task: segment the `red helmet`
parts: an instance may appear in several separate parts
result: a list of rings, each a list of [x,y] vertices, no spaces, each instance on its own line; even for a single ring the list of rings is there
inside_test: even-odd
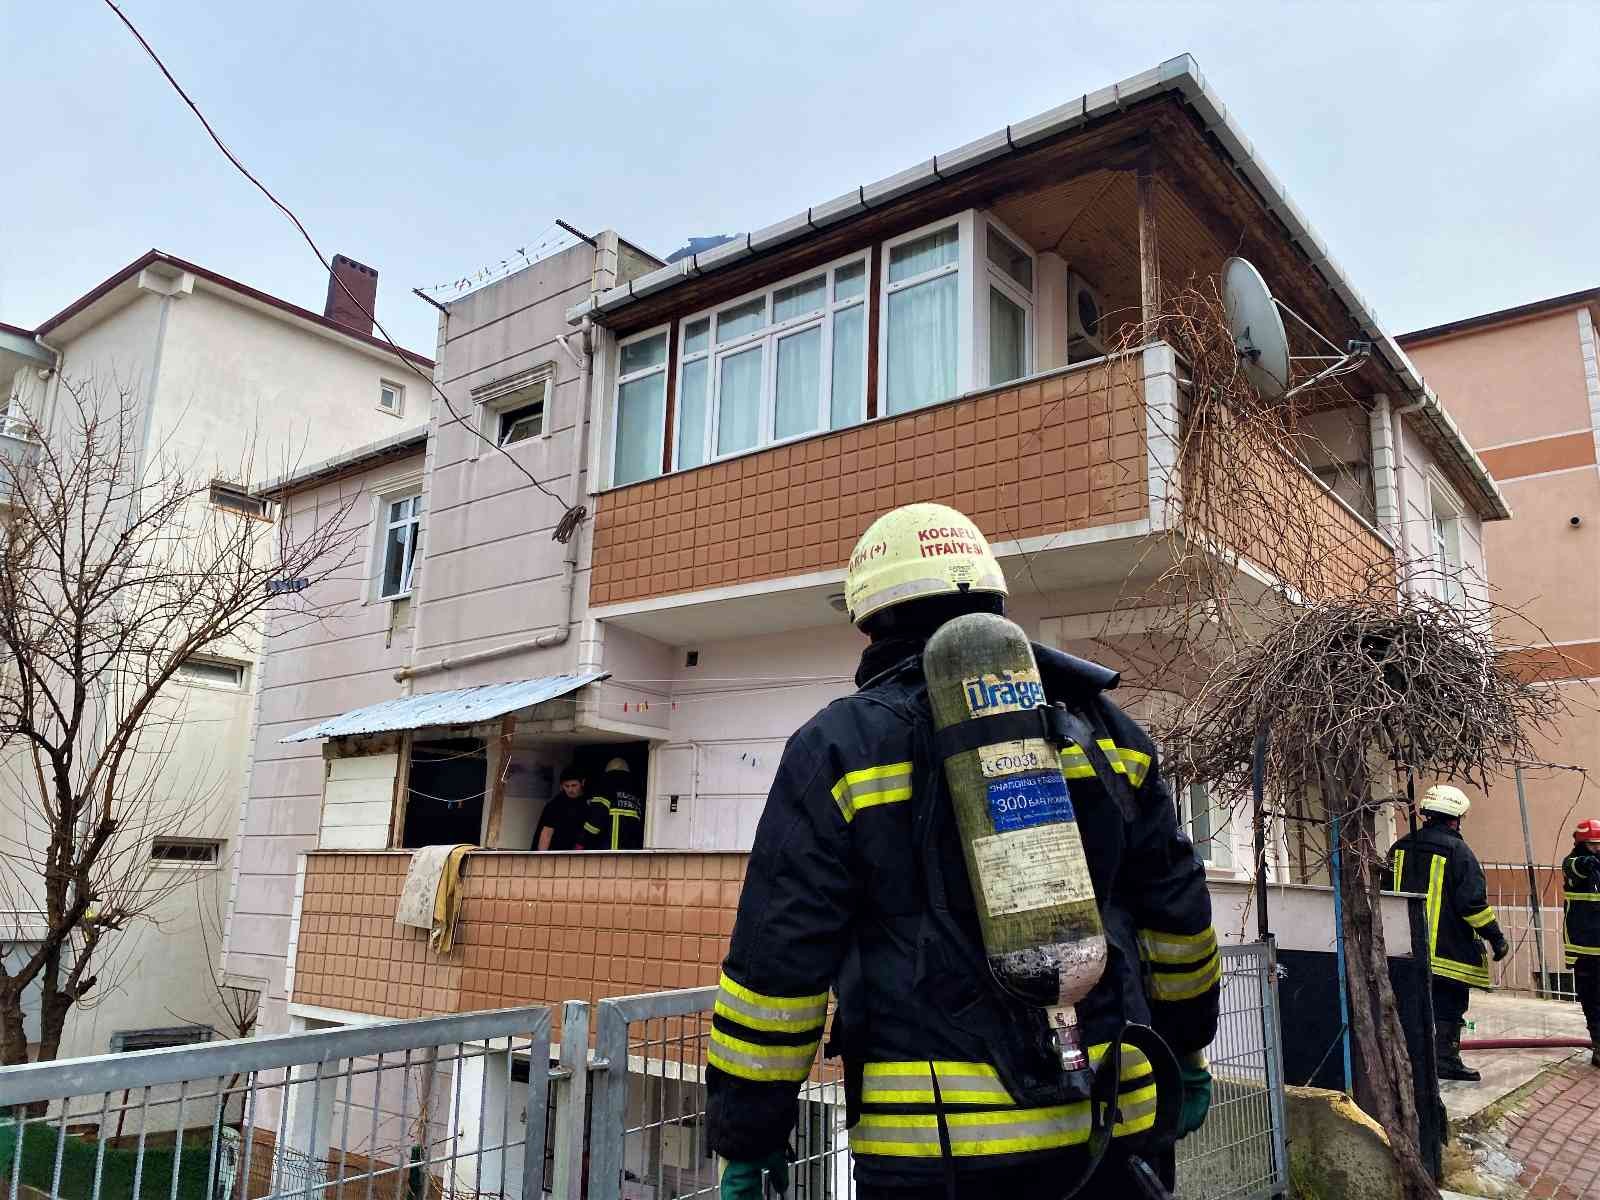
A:
[[[1600,820],[1587,819],[1578,823],[1574,831],[1574,841],[1578,843],[1596,841],[1600,841]]]

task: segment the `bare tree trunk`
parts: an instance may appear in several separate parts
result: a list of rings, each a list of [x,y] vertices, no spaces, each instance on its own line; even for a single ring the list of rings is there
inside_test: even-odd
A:
[[[27,1037],[25,1027],[21,988],[6,987],[0,989],[0,1065],[11,1066],[23,1064],[29,1061]]]
[[[1322,780],[1329,813],[1339,815],[1340,868],[1337,881],[1342,890],[1346,977],[1356,1103],[1385,1129],[1400,1173],[1404,1200],[1438,1200],[1439,1190],[1422,1158],[1413,1076],[1390,976],[1380,905],[1380,887],[1373,812],[1364,802],[1368,792],[1367,773],[1359,752],[1348,752],[1339,758],[1323,757]]]

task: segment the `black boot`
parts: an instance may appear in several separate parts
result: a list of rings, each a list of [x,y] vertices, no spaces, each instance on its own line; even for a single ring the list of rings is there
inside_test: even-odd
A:
[[[1481,1082],[1481,1075],[1467,1066],[1460,1057],[1460,1041],[1463,1024],[1459,1022],[1437,1022],[1436,1027],[1436,1047],[1438,1075],[1441,1080]]]

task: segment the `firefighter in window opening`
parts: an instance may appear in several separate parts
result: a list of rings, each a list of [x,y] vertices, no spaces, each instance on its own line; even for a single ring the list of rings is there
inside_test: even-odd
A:
[[[1479,938],[1489,943],[1497,963],[1509,954],[1509,945],[1498,924],[1494,909],[1487,902],[1485,876],[1477,858],[1460,833],[1461,819],[1470,808],[1470,800],[1462,790],[1449,784],[1430,787],[1419,805],[1425,820],[1423,827],[1396,842],[1392,848],[1390,888],[1426,895],[1438,1075],[1441,1080],[1479,1081],[1480,1075],[1460,1058],[1460,1041],[1472,987],[1488,990],[1493,986]]]
[[[634,850],[642,848],[645,802],[625,760],[615,756],[608,762],[596,793],[590,800],[576,850]]]
[[[855,675],[859,690],[822,710],[789,739],[758,827],[714,1009],[707,1073],[709,1144],[719,1157],[723,1200],[762,1196],[762,1177],[782,1191],[799,1093],[822,1039],[831,988],[838,1000],[824,1056],[842,1056],[846,1114],[860,1200],[1006,1196],[1007,1200],[1058,1200],[1064,1196],[1163,1195],[1173,1182],[1173,1142],[1200,1126],[1211,1103],[1211,1078],[1204,1054],[1217,1029],[1221,967],[1203,866],[1182,831],[1150,737],[1108,698],[1115,671],[1036,645],[1037,675],[975,678],[974,699],[1076,734],[1010,744],[1016,755],[1049,772],[1028,774],[1000,800],[978,780],[980,811],[1000,833],[964,845],[943,760],[960,760],[935,724],[923,650],[948,621],[964,632],[974,613],[1003,614],[1007,585],[982,533],[962,514],[938,504],[912,504],[883,515],[865,532],[849,562],[846,599],[852,620],[870,640]],[[1070,1010],[1090,1071],[1071,1072],[1042,1008],[1001,987],[981,922],[1076,890],[1094,935],[1076,946],[1093,957],[1099,978]],[[1076,873],[1066,854],[1006,853],[1006,839],[1052,830],[1026,816],[1035,801],[1055,817],[1075,817]],[[1008,771],[1006,747],[984,745],[984,775]],[[979,852],[983,902],[973,895],[968,859]]]
[[[1586,819],[1578,824],[1574,832],[1574,849],[1562,863],[1564,891],[1565,963],[1573,971],[1576,990],[1585,1018],[1591,1040],[1591,1064],[1600,1068],[1600,820]]]

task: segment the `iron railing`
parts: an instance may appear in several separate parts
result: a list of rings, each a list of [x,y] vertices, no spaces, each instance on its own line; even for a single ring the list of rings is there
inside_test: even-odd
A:
[[[1576,1003],[1577,998],[1572,971],[1566,966],[1563,945],[1562,873],[1560,865],[1536,864],[1530,869],[1525,862],[1483,862],[1489,903],[1495,907],[1497,919],[1512,948],[1509,957],[1490,969],[1500,990]]]
[[[551,1045],[551,1010],[535,1008],[336,1028],[282,1036],[0,1069],[0,1155],[12,1200],[42,1196],[67,1200],[460,1200],[663,1200],[717,1195],[717,1165],[707,1143],[705,1074],[715,987],[564,1004],[559,1047]],[[1275,954],[1270,943],[1223,948],[1222,1022],[1210,1052],[1216,1098],[1205,1126],[1178,1145],[1179,1193],[1187,1200],[1261,1200],[1287,1191],[1287,1169]],[[790,1200],[848,1200],[854,1195],[841,1066],[822,1059],[798,1094]]]
[[[0,1070],[0,1167],[7,1171],[10,1200],[23,1193],[75,1200],[256,1200],[296,1197],[336,1200],[462,1200],[466,1198],[539,1196],[543,1188],[545,1123],[550,1077],[550,1012],[533,1008],[334,1028],[287,1035],[27,1065]]]

